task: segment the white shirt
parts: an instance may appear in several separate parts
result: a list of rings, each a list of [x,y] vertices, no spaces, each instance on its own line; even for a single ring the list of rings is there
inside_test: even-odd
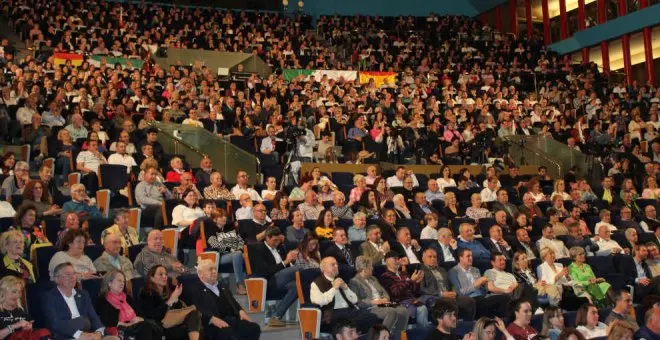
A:
[[[102,160],[105,160],[105,158],[101,153],[101,158],[97,158],[92,152],[88,151],[83,151],[78,154],[76,159],[76,163],[83,163],[84,167],[93,171],[97,173],[99,168],[102,163]]]
[[[306,134],[303,139],[304,140],[298,142],[298,156],[300,157],[313,158],[313,150],[315,139],[314,133],[310,130],[306,128]]]
[[[58,291],[59,291],[68,307],[71,314],[71,319],[77,318],[81,316],[76,304],[75,297],[77,293],[74,288],[70,297],[67,297],[58,287]],[[79,339],[83,332],[83,331],[79,330],[74,333],[73,338],[75,339]],[[103,327],[95,331],[103,333]]]
[[[618,230],[615,226],[610,223],[602,222],[603,221],[596,223],[594,230],[599,230],[600,226],[605,225],[609,227],[607,228],[611,231],[609,232],[614,232]]]
[[[108,157],[108,164],[123,165],[127,167],[127,173],[130,174],[132,166],[137,166],[137,165],[133,157],[127,154],[123,155],[117,154],[119,153],[114,153]]]
[[[555,239],[551,240],[543,237],[537,241],[537,248],[542,249],[546,247],[549,247],[554,250],[556,255],[556,259],[566,258],[570,257],[568,250],[562,241]]]
[[[597,326],[592,330],[590,330],[585,326],[578,326],[577,329],[586,339],[590,339],[594,338],[605,337],[607,336],[607,325],[601,322],[599,322]]]
[[[276,141],[275,137],[270,137],[270,136],[264,138],[261,143],[260,148],[261,153],[264,153],[268,151],[274,151],[275,149],[274,143],[272,142]]]
[[[415,264],[420,263],[420,262],[415,253],[413,249],[410,245],[407,247],[403,245],[402,245],[410,264]]]
[[[200,207],[190,208],[182,204],[175,206],[172,212],[172,224],[181,227],[187,227],[187,224],[181,224],[185,221],[195,220],[206,215]]]
[[[323,306],[328,305],[334,298],[334,309],[349,308],[349,304],[341,295],[339,290],[332,287],[327,291],[322,293],[316,284],[317,283],[312,282],[310,289],[310,300],[314,303]],[[351,303],[356,304],[358,300],[356,294],[347,287],[343,291],[347,298]],[[335,279],[328,278],[326,275],[326,279],[332,282]]]
[[[242,207],[238,209],[237,209],[235,213],[235,216],[236,220],[251,220],[253,217],[252,211],[252,207]]]
[[[483,202],[493,202],[497,200],[497,195],[496,190],[494,191],[492,191],[487,187],[483,189],[480,194],[481,200]]]
[[[433,239],[433,240],[437,239],[437,230],[434,228],[430,226],[427,226],[423,228],[421,232],[420,239]]]
[[[508,289],[512,285],[517,282],[515,277],[513,274],[503,271],[495,269],[490,269],[485,272],[484,276],[486,276],[489,280],[492,279],[493,284],[496,288],[503,289]]]
[[[30,125],[32,122],[32,116],[37,113],[33,110],[27,107],[22,107],[17,110],[16,117],[17,121],[18,120],[21,125]]]
[[[451,262],[456,261],[450,249],[450,247],[439,242],[438,242],[443,252],[444,260],[444,262]]]
[[[436,180],[439,187],[439,190],[444,192],[444,188],[449,187],[456,187],[456,183],[454,179],[452,178],[448,179],[450,180],[445,180],[445,179],[441,177]]]
[[[276,248],[271,248],[268,244],[264,242],[264,243],[268,249],[269,249],[273,256],[275,260],[276,264],[279,264],[283,262],[283,261],[279,253]]]
[[[238,184],[236,184],[231,190],[231,192],[234,196],[238,200],[242,194],[248,194],[253,201],[263,201],[263,199],[259,196],[258,192],[251,188],[244,189],[240,188]]]
[[[403,181],[399,179],[398,179],[395,174],[394,176],[388,177],[386,181],[387,186],[388,188],[399,187],[403,187]],[[413,180],[413,187],[415,187],[419,186],[418,180],[417,179],[415,175],[411,175],[411,176]]]
[[[568,284],[570,280],[565,276],[564,276],[558,280],[555,280],[556,274],[562,271],[564,267],[561,263],[554,263],[555,270],[553,270],[548,263],[544,262],[538,266],[537,271],[537,276],[539,281],[544,281],[548,284]]]
[[[596,253],[597,256],[603,256],[610,255],[615,248],[623,249],[617,242],[611,239],[607,240],[603,239],[604,238],[599,238],[599,240],[594,242],[598,245],[599,249]]]

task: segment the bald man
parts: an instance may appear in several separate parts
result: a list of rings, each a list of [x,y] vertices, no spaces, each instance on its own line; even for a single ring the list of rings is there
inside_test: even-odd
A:
[[[358,298],[357,296],[338,275],[339,273],[338,263],[334,257],[326,257],[321,260],[320,267],[322,274],[313,281],[310,287],[310,298],[312,302],[321,306],[323,324],[330,325],[337,319],[344,318],[355,320],[359,333],[366,333],[372,325],[379,323],[379,320],[377,316],[365,310],[357,308]]]
[[[127,257],[121,255],[121,241],[118,235],[113,233],[108,233],[104,236],[103,241],[104,251],[102,255],[94,261],[95,268],[100,272],[109,272],[113,270],[119,270],[124,274],[127,281],[129,281],[135,276],[133,264],[131,262]]]
[[[210,260],[199,260],[197,267],[197,273],[198,279],[184,285],[183,299],[187,304],[196,306],[197,310],[202,314],[202,321],[206,339],[243,339],[248,340],[259,339],[261,332],[260,326],[252,321],[248,315],[234,298],[230,290],[218,282],[218,274],[215,262]]]
[[[146,276],[147,272],[153,267],[157,265],[163,265],[168,271],[169,276],[176,277],[189,271],[188,269],[171,254],[169,252],[164,246],[163,234],[160,230],[154,229],[149,232],[147,239],[147,244],[138,255],[134,263],[136,271],[142,276]]]

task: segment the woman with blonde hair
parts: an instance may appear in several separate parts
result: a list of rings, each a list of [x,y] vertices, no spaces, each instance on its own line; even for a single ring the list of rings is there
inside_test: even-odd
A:
[[[649,199],[659,199],[660,197],[660,188],[658,188],[657,182],[654,176],[649,176],[645,179],[644,183],[645,185],[642,194],[642,198]]]
[[[17,277],[23,280],[27,283],[33,283],[36,281],[33,269],[33,265],[27,260],[22,257],[24,252],[25,244],[25,238],[22,232],[18,230],[11,230],[0,234],[0,252],[3,256],[0,265],[0,277],[13,276]]]
[[[365,191],[370,190],[367,186],[366,177],[360,174],[356,174],[353,178],[353,181],[355,186],[351,191],[348,199],[354,202],[358,202]]]
[[[465,212],[460,208],[458,201],[454,192],[448,192],[445,194],[444,207],[442,213],[448,220],[454,219],[455,218],[464,216]]]
[[[481,197],[479,193],[474,193],[470,196],[471,202],[471,206],[466,209],[465,213],[467,217],[473,219],[478,222],[482,218],[493,218],[492,213],[487,209],[482,206]]]
[[[477,340],[495,340],[498,329],[502,334],[502,339],[510,340],[514,339],[508,331],[505,326],[503,320],[496,316],[494,319],[486,317],[481,317],[476,321],[470,336],[468,339]]]
[[[29,315],[21,303],[25,286],[24,281],[14,276],[8,276],[0,279],[0,339],[8,339],[13,340],[50,338],[51,334],[47,329],[32,329],[32,321],[29,321]]]
[[[554,182],[553,188],[554,186],[554,189],[551,195],[551,199],[554,199],[555,196],[561,197],[562,200],[570,200],[570,196],[565,190],[565,183],[563,179],[559,179]]]
[[[166,182],[165,181],[165,180],[161,173],[160,173],[158,161],[156,159],[152,158],[146,158],[140,165],[140,170],[141,170],[138,176],[138,181],[142,181],[144,180],[144,176],[148,170],[152,168],[156,169],[157,176],[156,177],[156,181],[162,183]]]

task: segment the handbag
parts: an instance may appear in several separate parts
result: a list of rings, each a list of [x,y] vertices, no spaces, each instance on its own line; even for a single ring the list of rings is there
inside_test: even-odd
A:
[[[196,310],[196,308],[193,304],[193,306],[189,306],[181,308],[168,310],[161,322],[164,328],[170,328],[182,324],[187,316],[192,312]]]
[[[26,330],[22,329],[14,332],[6,339],[13,340],[34,340],[51,339],[51,332],[46,329],[38,329]]]

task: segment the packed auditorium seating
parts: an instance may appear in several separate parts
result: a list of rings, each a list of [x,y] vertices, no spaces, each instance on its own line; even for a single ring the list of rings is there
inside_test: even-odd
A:
[[[0,1],[3,17],[22,41],[2,40],[0,120],[2,200],[0,204],[0,338],[83,338],[192,339],[259,338],[262,329],[284,327],[286,310],[297,307],[302,338],[355,338],[357,331],[372,340],[387,332],[392,337],[492,339],[496,333],[510,339],[532,339],[537,333],[552,338],[599,338],[637,332],[637,337],[659,336],[660,308],[660,224],[656,212],[660,189],[660,139],[656,136],[660,91],[649,85],[609,85],[594,65],[577,65],[546,50],[540,39],[517,39],[466,17],[321,17],[313,24],[308,16],[107,2]],[[264,182],[251,187],[247,172],[218,173],[208,157],[196,165],[162,147],[152,120],[196,126],[254,153],[261,161]],[[498,140],[511,135],[546,136],[597,158],[605,173],[599,180],[577,176],[571,170],[562,178],[552,178],[544,166],[524,174],[507,159],[508,149]],[[219,78],[201,62],[161,68],[151,58],[169,47],[253,53],[270,65],[275,73],[265,78],[253,73],[242,83]],[[281,185],[285,133],[298,125],[304,130],[293,159],[304,163],[294,175],[297,184]],[[397,80],[350,80],[340,77],[284,76],[288,69],[388,72]],[[338,163],[364,164],[364,172],[323,172],[323,166]],[[248,314],[265,312],[268,320],[259,326]],[[433,174],[414,172],[422,164],[438,166]],[[486,165],[490,158],[505,159],[506,169]],[[248,306],[240,306],[235,296],[248,295]],[[232,281],[218,282],[218,272],[231,275]],[[384,162],[397,164],[394,169],[381,166]],[[15,57],[28,47],[28,56]]]

